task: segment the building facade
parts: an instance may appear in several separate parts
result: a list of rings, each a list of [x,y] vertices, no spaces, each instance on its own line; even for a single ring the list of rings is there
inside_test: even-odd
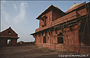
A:
[[[0,46],[5,46],[12,45],[10,46],[14,45],[17,45],[17,39],[19,38],[17,33],[15,31],[14,32],[10,26],[9,28],[1,32],[0,33]]]
[[[49,7],[35,19],[38,19],[39,21],[39,28],[34,31],[36,32],[31,34],[31,36],[32,34],[35,39],[35,45],[41,47],[47,47],[51,49],[56,49],[56,50],[58,49],[62,51],[78,51],[80,46],[90,46],[90,36],[89,38],[90,33],[89,28],[90,30],[90,10],[89,12],[90,8],[90,2],[88,3],[84,3],[86,2],[82,3],[75,4],[69,8],[67,12],[64,12],[57,7],[52,5]]]

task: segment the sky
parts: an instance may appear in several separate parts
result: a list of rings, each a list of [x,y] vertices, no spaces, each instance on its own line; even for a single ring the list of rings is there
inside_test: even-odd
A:
[[[85,2],[85,0],[77,1],[7,1],[3,0],[5,1],[1,1],[1,28],[0,32],[10,27],[17,33],[20,38],[19,37],[18,42],[20,41],[29,42],[33,41],[31,42],[35,41],[35,38],[31,35],[30,34],[35,32],[35,29],[39,28],[39,20],[36,19],[41,13],[51,5],[57,6],[59,8],[64,12],[68,11],[69,8],[73,5],[75,4],[73,3],[81,3]],[[89,2],[89,0],[86,0],[86,2]]]

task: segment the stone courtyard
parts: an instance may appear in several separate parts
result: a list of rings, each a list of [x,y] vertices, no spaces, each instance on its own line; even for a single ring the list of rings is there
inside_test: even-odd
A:
[[[63,58],[58,56],[63,55],[77,55],[77,53],[75,52],[63,52],[47,49],[49,48],[44,48],[38,47],[32,44],[33,45],[30,44],[28,45],[23,45],[15,46],[1,47],[0,50],[0,58]]]

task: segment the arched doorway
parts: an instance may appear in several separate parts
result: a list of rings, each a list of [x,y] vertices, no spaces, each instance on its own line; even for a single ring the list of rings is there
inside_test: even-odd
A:
[[[59,33],[57,38],[57,42],[63,44],[63,34],[61,33]]]
[[[7,39],[7,44],[11,44],[11,39]]]

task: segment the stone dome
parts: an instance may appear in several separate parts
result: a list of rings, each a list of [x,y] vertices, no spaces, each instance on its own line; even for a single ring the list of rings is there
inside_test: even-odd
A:
[[[68,9],[69,10],[74,8],[75,7],[76,7],[82,3],[78,3],[76,4],[75,4]]]

